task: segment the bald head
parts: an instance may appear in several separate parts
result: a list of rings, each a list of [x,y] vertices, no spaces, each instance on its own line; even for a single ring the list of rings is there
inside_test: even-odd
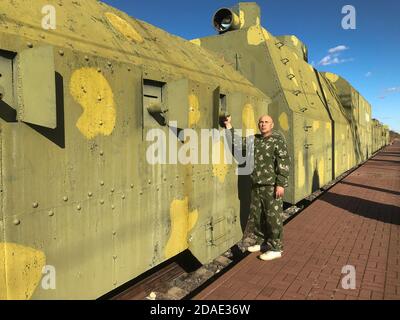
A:
[[[266,115],[263,115],[260,117],[258,121],[259,121],[259,123],[264,120],[268,121],[272,123],[274,123],[272,118],[268,115],[264,114]]]
[[[272,134],[272,130],[274,126],[274,123],[272,118],[268,115],[263,115],[259,118],[258,125],[259,129],[262,136],[266,137],[271,135]]]

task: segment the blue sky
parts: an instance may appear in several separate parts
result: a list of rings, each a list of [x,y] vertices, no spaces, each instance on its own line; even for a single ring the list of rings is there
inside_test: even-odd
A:
[[[261,24],[274,35],[293,34],[300,38],[308,47],[310,60],[318,70],[335,72],[346,78],[373,106],[373,117],[390,126],[392,130],[400,132],[400,0],[312,0],[294,1],[261,0],[256,1],[261,8]],[[191,1],[165,0],[154,0],[147,2],[136,0],[104,0],[102,1],[125,12],[135,18],[146,21],[171,33],[187,39],[202,37],[216,33],[211,24],[212,14],[221,7],[231,7],[238,2],[227,0],[218,1],[214,0]],[[356,30],[344,30],[341,25],[346,14],[342,14],[342,8],[346,5],[352,5],[356,11]],[[331,48],[337,48],[336,52],[330,53]]]

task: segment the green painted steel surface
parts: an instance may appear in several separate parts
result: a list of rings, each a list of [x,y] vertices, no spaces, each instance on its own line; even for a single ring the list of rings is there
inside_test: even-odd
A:
[[[206,263],[228,249],[242,238],[238,181],[234,165],[214,164],[149,164],[145,156],[151,143],[145,140],[150,129],[157,129],[168,137],[171,131],[153,119],[145,107],[147,97],[143,97],[144,83],[161,87],[161,102],[167,111],[168,121],[177,121],[180,128],[192,128],[196,131],[213,128],[213,110],[218,107],[214,98],[216,90],[225,96],[227,108],[232,115],[241,120],[243,111],[250,122],[268,111],[269,99],[242,76],[217,56],[189,42],[169,34],[146,23],[138,21],[100,2],[89,0],[64,3],[57,17],[57,30],[41,30],[41,8],[49,3],[57,7],[58,1],[1,1],[0,8],[2,13],[0,37],[2,66],[16,65],[19,54],[50,45],[54,50],[54,58],[47,61],[54,68],[53,89],[49,88],[49,96],[54,95],[57,124],[54,130],[50,124],[34,120],[35,125],[24,123],[25,117],[12,119],[3,115],[0,120],[2,148],[1,165],[2,190],[1,197],[1,237],[0,257],[6,270],[0,270],[3,276],[6,272],[21,280],[25,265],[16,262],[17,268],[8,260],[8,252],[17,244],[15,255],[30,260],[27,249],[36,249],[38,257],[45,256],[45,263],[56,268],[56,290],[44,290],[37,279],[42,267],[38,262],[31,277],[32,287],[18,287],[11,296],[9,288],[15,287],[17,282],[0,278],[0,289],[6,298],[18,297],[40,299],[69,298],[97,298],[188,248],[199,261]],[[35,87],[32,79],[17,86],[12,76],[0,78],[8,83],[7,94],[12,90],[22,93],[27,86]],[[0,107],[13,111],[17,109],[15,101],[8,100]],[[183,146],[172,133],[168,143]],[[210,150],[220,149],[220,144],[210,144]],[[36,63],[27,56],[24,64]],[[32,105],[40,107],[40,97]]]

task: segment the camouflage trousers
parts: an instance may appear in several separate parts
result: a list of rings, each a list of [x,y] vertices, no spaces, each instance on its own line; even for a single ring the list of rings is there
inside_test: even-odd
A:
[[[278,199],[275,198],[275,186],[261,186],[259,187],[253,187],[251,194],[250,221],[254,226],[254,233],[257,239],[257,244],[265,244],[268,250],[279,251],[283,251],[283,202],[282,198]]]

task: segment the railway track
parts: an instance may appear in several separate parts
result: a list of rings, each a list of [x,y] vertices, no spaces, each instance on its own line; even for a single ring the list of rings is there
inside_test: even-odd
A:
[[[202,265],[187,250],[176,256],[107,294],[98,299],[124,300],[173,300],[190,299],[220,276],[242,260],[249,254],[246,250],[247,247],[254,244],[255,240],[250,233],[246,230],[243,238],[240,242],[208,264]],[[284,206],[284,225],[292,219],[299,214],[317,198],[329,189],[363,164],[364,162],[344,173],[294,206]]]

